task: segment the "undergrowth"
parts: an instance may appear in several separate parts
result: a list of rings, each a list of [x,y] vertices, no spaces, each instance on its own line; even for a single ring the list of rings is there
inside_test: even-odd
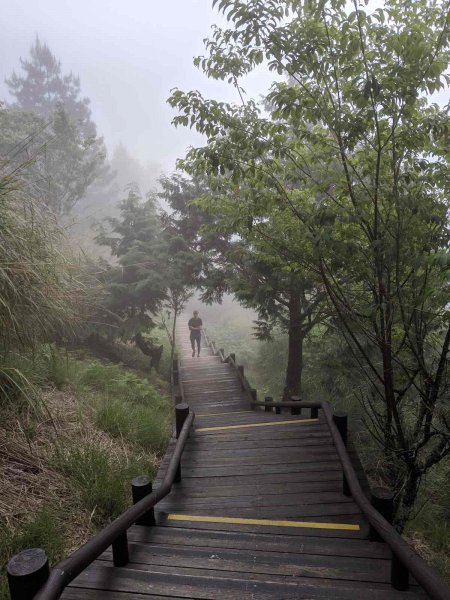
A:
[[[23,492],[18,491],[14,479],[9,482],[10,505],[0,505],[0,559],[2,566],[0,581],[0,598],[8,598],[5,566],[10,557],[26,548],[41,547],[47,551],[51,564],[60,559],[131,505],[130,480],[137,475],[155,475],[160,457],[170,437],[171,403],[165,392],[167,384],[154,372],[149,379],[120,365],[94,359],[85,352],[69,352],[54,345],[45,344],[28,354],[12,354],[0,360],[0,428],[6,438],[14,436],[14,455],[0,456],[0,470],[6,478],[8,472],[23,468]],[[51,495],[45,485],[46,477],[42,470],[57,474]],[[26,495],[26,508],[20,498],[14,505],[16,493]],[[38,464],[37,470],[27,468],[23,458],[26,454],[26,464]]]

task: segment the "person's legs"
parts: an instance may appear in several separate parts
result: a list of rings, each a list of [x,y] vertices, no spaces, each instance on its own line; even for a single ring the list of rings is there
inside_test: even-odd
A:
[[[200,352],[201,338],[201,334],[202,333],[198,332],[197,339],[196,338],[197,344],[197,356],[199,356]]]
[[[195,337],[193,333],[191,333],[190,338],[192,350],[192,357],[195,357]]]

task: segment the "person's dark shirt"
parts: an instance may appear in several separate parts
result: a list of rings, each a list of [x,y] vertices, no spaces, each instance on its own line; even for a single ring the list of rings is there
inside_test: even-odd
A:
[[[194,328],[201,327],[202,325],[202,321],[198,316],[197,318],[193,317],[189,320],[188,325],[188,327],[196,327]],[[194,330],[190,332],[193,333],[200,333],[200,331],[198,330]]]

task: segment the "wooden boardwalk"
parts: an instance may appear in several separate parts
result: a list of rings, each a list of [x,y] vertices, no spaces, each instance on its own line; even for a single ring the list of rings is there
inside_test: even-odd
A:
[[[128,533],[130,544],[130,563],[121,569],[113,567],[110,550],[105,553],[74,580],[63,596],[66,600],[148,600],[188,599],[291,600],[306,599],[404,600],[428,597],[413,582],[408,592],[395,591],[390,584],[390,550],[384,543],[368,541],[368,527],[356,504],[342,493],[342,470],[326,423],[320,419],[310,419],[309,415],[291,416],[252,410],[230,366],[204,348],[199,358],[192,358],[187,332],[187,319],[182,319],[179,329],[181,344],[181,373],[186,400],[196,413],[195,425],[182,458],[182,481],[174,486],[172,493],[156,506],[157,525],[153,527],[134,526]],[[156,484],[162,480],[174,442],[172,442],[162,463]]]

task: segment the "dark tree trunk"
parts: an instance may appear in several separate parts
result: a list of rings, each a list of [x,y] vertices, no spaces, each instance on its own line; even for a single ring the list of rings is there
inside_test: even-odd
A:
[[[303,364],[303,350],[304,332],[302,326],[301,304],[300,299],[296,294],[292,294],[289,303],[289,319],[288,342],[288,355],[285,384],[283,395],[283,400],[288,400],[291,395],[301,396],[301,384]]]

